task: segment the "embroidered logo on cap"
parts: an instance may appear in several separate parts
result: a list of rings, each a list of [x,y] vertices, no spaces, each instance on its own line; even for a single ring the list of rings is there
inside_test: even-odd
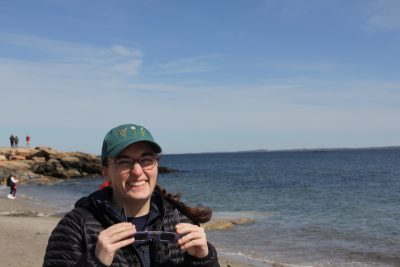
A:
[[[132,126],[130,128],[131,130],[133,135],[135,135],[136,129],[136,127]]]
[[[120,136],[125,137],[127,136],[127,128],[122,128],[124,129],[119,129],[118,131]]]

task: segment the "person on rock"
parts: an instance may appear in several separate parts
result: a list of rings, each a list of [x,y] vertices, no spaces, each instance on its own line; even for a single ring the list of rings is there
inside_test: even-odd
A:
[[[18,148],[19,140],[18,136],[15,135],[14,138],[14,147],[17,148]]]
[[[14,148],[15,140],[15,138],[13,134],[12,133],[9,139],[10,139],[10,144],[11,148]]]
[[[25,139],[26,141],[26,147],[29,148],[30,147],[30,143],[31,137],[28,135],[27,134]]]

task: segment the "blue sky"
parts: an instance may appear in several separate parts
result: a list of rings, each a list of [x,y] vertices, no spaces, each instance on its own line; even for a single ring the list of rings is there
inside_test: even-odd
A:
[[[13,133],[24,139],[26,134],[32,135],[32,146],[44,145],[67,151],[81,151],[99,154],[103,137],[109,129],[117,125],[130,122],[144,125],[151,131],[166,153],[206,152],[269,149],[360,147],[400,145],[400,0],[355,0],[351,1],[321,0],[263,1],[259,0],[203,1],[66,0],[0,1],[0,97],[1,101],[0,146],[9,146],[8,137]]]

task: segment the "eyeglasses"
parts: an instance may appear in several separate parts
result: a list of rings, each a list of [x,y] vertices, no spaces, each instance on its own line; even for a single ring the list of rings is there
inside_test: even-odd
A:
[[[155,155],[149,155],[145,156],[135,160],[130,158],[119,158],[115,160],[114,161],[115,164],[119,172],[124,173],[130,172],[133,168],[136,163],[140,165],[143,170],[148,170],[153,169],[159,159],[159,157]]]
[[[181,236],[174,232],[156,231],[143,231],[141,232],[137,232],[134,234],[135,242],[141,242],[154,241],[166,243],[173,243],[177,242],[180,237]]]

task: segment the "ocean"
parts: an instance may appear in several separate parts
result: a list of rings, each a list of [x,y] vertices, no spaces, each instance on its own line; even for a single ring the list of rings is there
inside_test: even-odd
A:
[[[206,233],[208,238],[216,247],[219,253],[252,262],[256,266],[276,265],[293,266],[400,266],[400,149],[366,149],[361,150],[291,151],[164,155],[161,160],[161,165],[176,169],[177,173],[159,174],[158,183],[169,191],[182,193],[184,202],[193,205],[201,204],[212,208],[216,218],[253,218],[254,222],[240,225],[228,230],[212,230]],[[69,210],[77,199],[97,189],[103,179],[76,179],[52,186],[22,185],[18,187],[18,194],[25,195],[39,202],[56,207],[61,211]]]

